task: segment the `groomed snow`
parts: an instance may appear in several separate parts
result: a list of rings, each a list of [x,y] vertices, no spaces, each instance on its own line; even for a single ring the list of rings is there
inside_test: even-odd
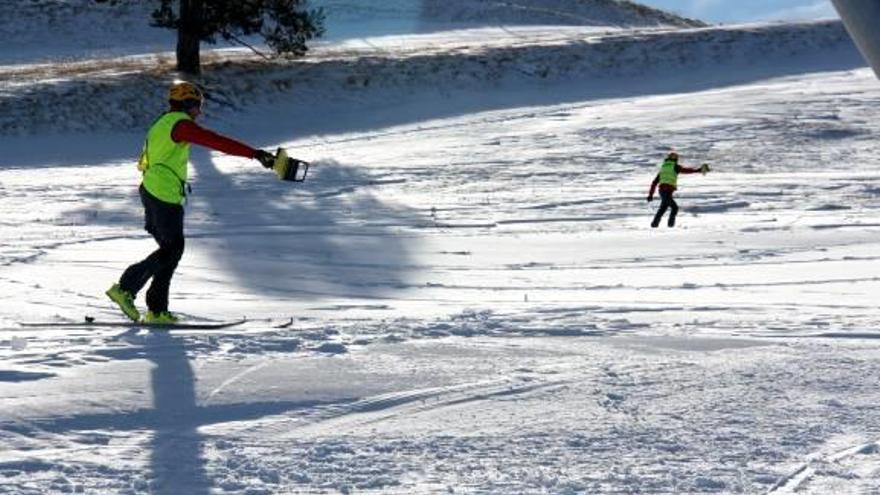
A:
[[[113,493],[125,494],[424,493],[757,493],[860,494],[880,491],[880,420],[875,409],[880,372],[877,168],[880,85],[850,47],[832,37],[778,65],[785,50],[733,32],[735,62],[708,56],[679,74],[653,65],[592,80],[576,69],[549,78],[469,76],[463,84],[434,89],[417,73],[385,88],[360,90],[308,86],[315,101],[305,105],[293,86],[290,99],[257,100],[237,111],[209,109],[205,124],[267,148],[282,146],[315,164],[307,183],[280,183],[253,162],[198,150],[192,157],[193,195],[187,210],[187,250],[173,285],[172,309],[191,319],[250,319],[240,327],[218,331],[151,332],[135,329],[25,328],[18,322],[120,318],[102,294],[128,264],[147,254],[154,245],[142,228],[134,163],[143,130],[45,133],[0,137],[0,446],[0,494]],[[645,194],[663,153],[674,147],[688,164],[712,163],[713,173],[681,177],[679,227],[652,229]],[[765,64],[747,62],[762,49],[777,56]],[[559,53],[536,40],[533,53]]]

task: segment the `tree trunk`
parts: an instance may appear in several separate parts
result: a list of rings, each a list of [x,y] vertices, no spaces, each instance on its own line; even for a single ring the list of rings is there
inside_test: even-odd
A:
[[[180,0],[180,20],[178,28],[177,55],[177,70],[183,73],[196,76],[200,75],[200,42],[202,27],[203,4],[204,0]]]

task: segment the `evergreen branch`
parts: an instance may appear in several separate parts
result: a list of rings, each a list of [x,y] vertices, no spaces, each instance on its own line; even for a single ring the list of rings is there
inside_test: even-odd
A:
[[[233,41],[249,49],[254,53],[259,56],[268,61],[274,60],[274,58],[253,46],[232,33],[224,30],[221,34],[225,39]]]

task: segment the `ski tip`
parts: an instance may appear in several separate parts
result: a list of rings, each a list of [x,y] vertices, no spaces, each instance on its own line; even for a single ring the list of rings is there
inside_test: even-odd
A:
[[[279,324],[273,325],[273,328],[280,329],[288,328],[292,326],[294,322],[294,318],[290,317],[287,321],[285,321]]]

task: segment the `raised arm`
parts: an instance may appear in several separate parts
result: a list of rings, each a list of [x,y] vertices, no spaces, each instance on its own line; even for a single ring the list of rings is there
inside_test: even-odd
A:
[[[700,173],[702,169],[698,168],[688,167],[680,165],[676,165],[676,172],[685,174]]]
[[[172,131],[171,137],[176,142],[186,142],[202,146],[231,155],[254,159],[259,151],[243,143],[204,128],[192,121],[188,120],[182,120],[175,125]]]

